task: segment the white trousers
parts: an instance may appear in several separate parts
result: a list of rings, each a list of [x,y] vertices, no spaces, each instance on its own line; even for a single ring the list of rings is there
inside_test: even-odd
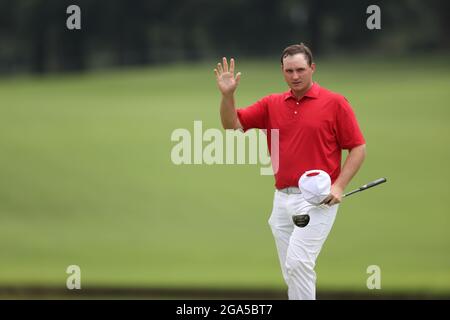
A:
[[[316,260],[325,241],[333,225],[339,205],[317,207],[311,205],[304,200],[302,194],[287,194],[276,190],[274,198],[272,214],[269,220],[269,224],[272,230],[274,236],[283,275],[284,279],[288,286],[288,294],[289,300],[315,300],[316,296],[316,274],[314,270]],[[292,215],[306,213],[310,215],[310,220],[307,226],[302,228],[295,226],[292,220]]]

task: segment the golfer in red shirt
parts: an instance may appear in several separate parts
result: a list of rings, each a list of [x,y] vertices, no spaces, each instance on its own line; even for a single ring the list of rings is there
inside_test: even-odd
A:
[[[313,82],[312,78],[315,68],[311,51],[307,46],[302,44],[288,46],[281,55],[281,70],[290,89],[286,92],[268,95],[250,106],[236,110],[234,94],[241,77],[240,73],[234,74],[235,62],[231,58],[229,67],[225,57],[215,70],[218,87],[222,95],[220,110],[222,124],[225,129],[240,129],[244,131],[254,128],[266,129],[269,150],[273,150],[271,135],[271,130],[278,129],[278,157],[272,159],[275,175],[275,193],[272,213],[269,221],[275,240],[284,279],[288,286],[288,299],[315,299],[316,275],[314,270],[317,257],[332,227],[345,188],[359,169],[365,157],[365,141],[351,106],[343,96],[328,90]],[[299,179],[306,171],[318,169],[325,172],[331,177],[331,192],[323,201],[323,205],[313,207],[308,213],[310,217],[309,223],[303,228],[295,226],[291,217],[312,206],[303,199],[298,184]],[[344,148],[349,152],[346,160],[341,169],[341,153]]]

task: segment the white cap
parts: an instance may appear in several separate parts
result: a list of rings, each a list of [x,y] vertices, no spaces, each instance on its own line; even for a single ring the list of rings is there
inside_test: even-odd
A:
[[[318,170],[310,170],[305,172],[300,178],[298,184],[304,199],[311,204],[318,205],[330,194],[331,190],[331,179],[329,175],[324,171],[316,169]]]

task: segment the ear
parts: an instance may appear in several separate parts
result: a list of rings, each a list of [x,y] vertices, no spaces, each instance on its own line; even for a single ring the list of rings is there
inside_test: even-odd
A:
[[[316,64],[314,63],[312,63],[311,66],[312,72],[314,73],[316,68]]]

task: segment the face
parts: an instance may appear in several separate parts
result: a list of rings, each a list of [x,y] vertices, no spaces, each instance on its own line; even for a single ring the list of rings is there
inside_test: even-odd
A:
[[[306,92],[312,84],[312,76],[314,72],[315,68],[315,64],[313,62],[311,66],[308,65],[307,60],[304,54],[301,53],[285,57],[283,60],[282,71],[286,82],[291,89],[295,92]]]

